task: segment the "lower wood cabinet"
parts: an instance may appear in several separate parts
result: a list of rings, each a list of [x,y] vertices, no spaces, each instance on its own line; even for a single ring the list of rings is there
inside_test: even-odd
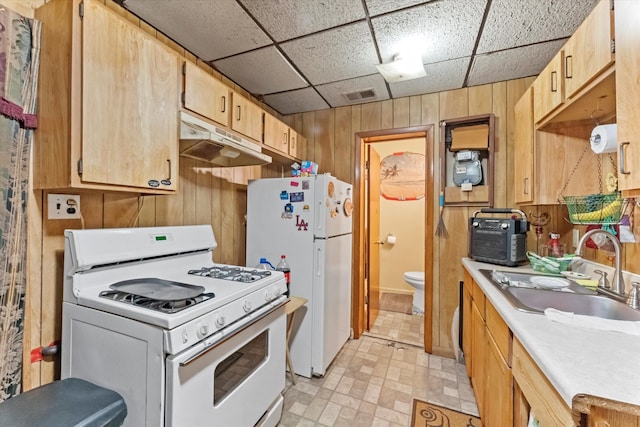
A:
[[[620,427],[640,427],[640,407],[584,394],[575,395],[570,408],[519,340],[514,336],[504,320],[469,272],[465,268],[462,301],[462,349],[464,353],[467,372],[473,388],[483,425],[489,427],[527,427],[530,412],[534,413],[541,426]]]
[[[511,334],[508,328],[495,309],[485,297],[480,288],[465,270],[465,280],[463,288],[463,349],[467,366],[467,372],[471,379],[479,412],[485,426],[513,426],[513,381],[509,361],[511,349]]]
[[[504,358],[491,334],[487,331],[486,335],[487,341],[487,348],[485,362],[485,391],[483,413],[482,418],[484,426],[509,426],[513,425],[513,379],[511,369]]]
[[[570,410],[561,397],[529,355],[521,343],[517,339],[513,339],[513,348],[512,372],[521,394],[516,398],[526,401],[540,423],[541,426],[573,426],[574,422]],[[525,427],[526,425],[518,426],[519,427]]]

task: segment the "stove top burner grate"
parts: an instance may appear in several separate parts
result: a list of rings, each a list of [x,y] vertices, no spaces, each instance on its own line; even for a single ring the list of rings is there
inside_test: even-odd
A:
[[[250,283],[262,279],[271,275],[271,272],[267,270],[263,270],[221,265],[223,266],[204,267],[197,269],[189,270],[188,274],[219,279],[246,283]]]
[[[192,298],[173,300],[158,300],[125,292],[113,290],[103,291],[98,296],[127,304],[145,308],[169,314],[175,313],[215,297],[214,293],[210,292],[201,294]]]

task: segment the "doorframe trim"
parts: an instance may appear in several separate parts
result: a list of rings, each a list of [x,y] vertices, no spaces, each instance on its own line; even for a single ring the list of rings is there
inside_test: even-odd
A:
[[[353,258],[352,321],[354,338],[359,338],[365,330],[366,321],[364,306],[365,292],[364,283],[366,244],[365,213],[362,207],[365,196],[365,149],[367,144],[371,143],[413,138],[425,138],[425,156],[428,161],[425,162],[425,251],[424,267],[425,271],[425,297],[431,301],[430,305],[425,303],[424,317],[424,334],[423,343],[425,352],[431,353],[433,346],[433,273],[434,240],[428,238],[434,236],[434,164],[437,159],[434,158],[434,124],[429,125],[361,132],[355,133],[355,173],[353,197],[354,201],[353,224]]]

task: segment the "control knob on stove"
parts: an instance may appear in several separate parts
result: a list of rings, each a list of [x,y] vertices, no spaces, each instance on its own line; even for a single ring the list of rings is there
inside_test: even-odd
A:
[[[277,297],[279,294],[277,287],[272,289],[268,289],[265,293],[265,297],[266,301],[270,301]]]
[[[215,322],[216,326],[220,328],[224,326],[226,323],[226,319],[224,315],[225,314],[222,314],[218,316]]]
[[[244,308],[245,313],[248,313],[252,311],[253,306],[251,302],[251,301],[246,300],[243,305],[243,310]]]
[[[199,337],[204,337],[208,335],[209,331],[209,327],[207,323],[200,325],[199,329],[198,330],[198,334],[201,336]]]

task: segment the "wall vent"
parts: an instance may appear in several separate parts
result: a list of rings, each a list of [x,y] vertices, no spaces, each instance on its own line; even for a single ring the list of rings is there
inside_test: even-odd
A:
[[[353,102],[357,101],[368,100],[378,98],[374,90],[375,89],[366,89],[364,90],[346,93],[342,93],[348,101]]]

